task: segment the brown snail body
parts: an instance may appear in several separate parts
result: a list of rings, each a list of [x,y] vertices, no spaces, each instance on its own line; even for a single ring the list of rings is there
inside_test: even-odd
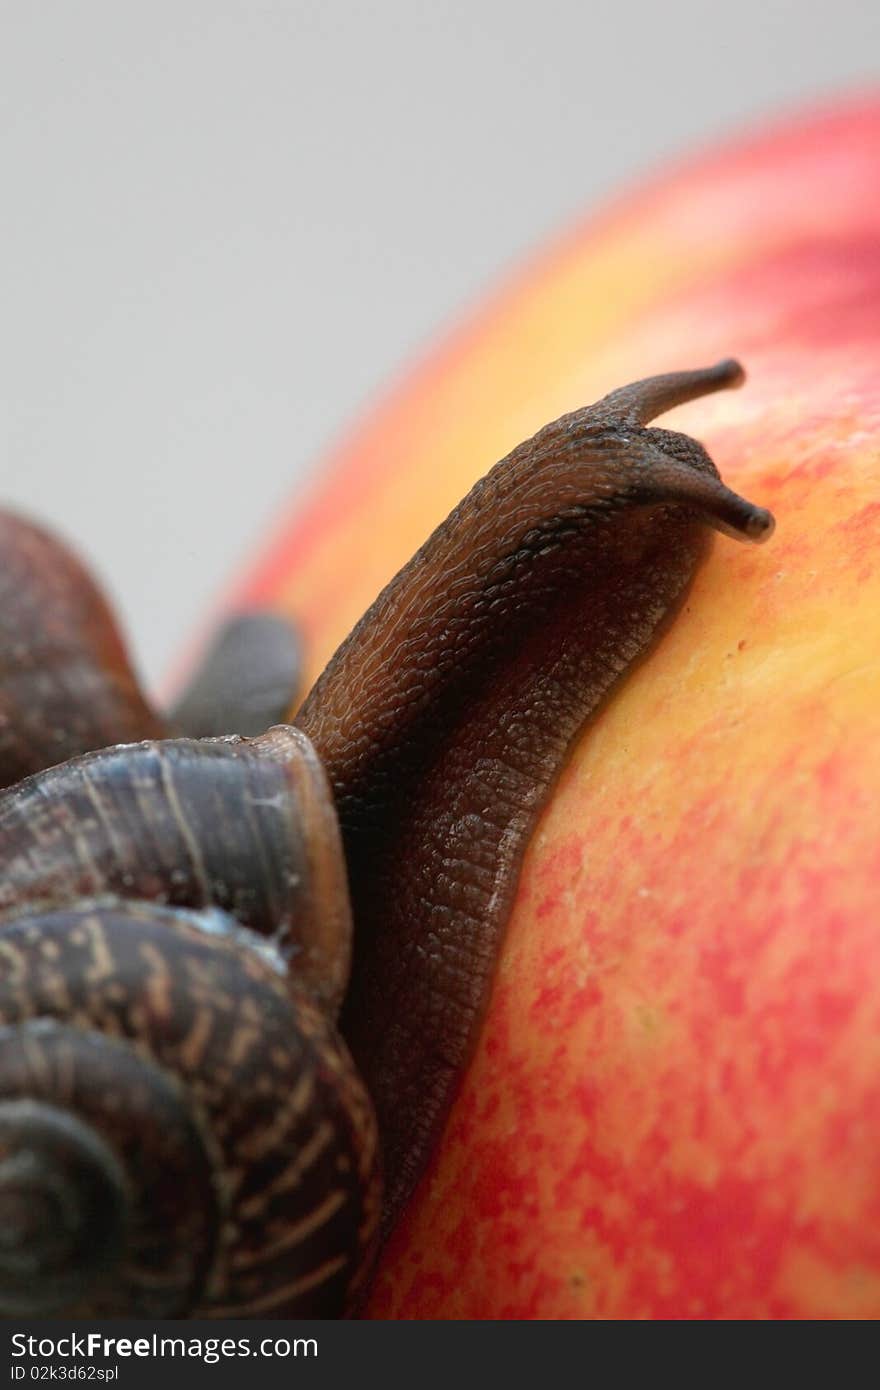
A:
[[[773,519],[724,487],[703,448],[683,435],[644,427],[654,413],[743,379],[736,363],[639,382],[547,427],[485,477],[385,590],[337,653],[290,727],[255,738],[155,741],[85,753],[0,795],[0,942],[7,973],[0,999],[0,1185],[36,1152],[51,1170],[53,1154],[84,1202],[105,1212],[89,1310],[104,1310],[109,1270],[137,1268],[141,1214],[124,1173],[132,1142],[80,1093],[68,1030],[85,1050],[88,1073],[102,1034],[121,1071],[138,1064],[158,1074],[157,1115],[182,1088],[196,1099],[174,1132],[207,1194],[186,1204],[199,1239],[174,1208],[175,1193],[155,1195],[166,1260],[153,1285],[168,1290],[162,1310],[274,1315],[344,1310],[365,1280],[378,1204],[370,1095],[376,1108],[386,1181],[384,1224],[392,1222],[431,1150],[476,1037],[527,839],[576,734],[674,613],[705,550],[707,525],[752,540],[769,534]],[[74,1221],[62,1252],[49,1240],[31,1306],[65,1306],[64,1258],[83,1244]],[[297,1194],[297,1154],[328,1129],[336,1136],[318,1182]],[[178,722],[216,733],[210,679],[178,707]],[[249,721],[270,710],[294,665],[267,654],[267,698]],[[115,1311],[148,1311],[135,1278],[114,1278]],[[341,1029],[367,1084],[358,1082],[331,1020],[344,993]],[[263,1100],[262,1128],[246,1109],[248,1077]],[[349,976],[347,873],[355,926],[353,969]],[[226,653],[213,664],[217,680],[237,664]],[[145,1099],[136,1127],[150,1130],[150,1104]],[[13,1202],[23,1234],[33,1218]],[[158,1147],[141,1168],[164,1166]],[[189,1253],[174,1263],[178,1236]]]

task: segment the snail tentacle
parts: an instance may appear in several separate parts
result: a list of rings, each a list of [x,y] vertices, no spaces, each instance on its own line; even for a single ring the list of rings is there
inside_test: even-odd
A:
[[[575,739],[627,671],[646,654],[678,607],[708,545],[706,522],[743,539],[761,539],[773,519],[724,487],[704,448],[686,436],[641,425],[658,411],[741,380],[739,364],[723,363],[711,369],[650,379],[546,426],[485,476],[387,587],[335,655],[296,716],[326,765],[339,811],[355,916],[354,967],[341,1025],[377,1105],[387,1181],[386,1226],[392,1223],[415,1183],[447,1113],[459,1076],[474,1046],[528,838]]]
[[[677,406],[722,389],[736,389],[745,382],[745,373],[740,363],[732,358],[722,360],[710,367],[662,374],[640,380],[613,391],[588,409],[592,418],[624,426],[646,426],[651,420]]]
[[[384,1220],[388,1228],[419,1177],[476,1040],[527,841],[575,739],[629,670],[646,656],[680,605],[715,528],[744,540],[765,539],[773,517],[725,487],[704,448],[686,435],[647,426],[659,412],[743,380],[740,365],[728,360],[710,368],[642,380],[543,428],[485,476],[385,589],[328,665],[295,721],[253,737],[174,738],[139,690],[107,605],[78,561],[37,528],[0,514],[0,552],[24,602],[0,606],[0,782],[18,782],[0,794],[0,1313],[327,1316],[351,1307],[367,1279],[379,1211],[375,1101],[388,1180]],[[188,730],[213,734],[226,719],[245,734],[290,708],[299,665],[294,634],[283,620],[252,616],[232,621],[173,713]],[[354,969],[348,991],[351,933],[350,886],[355,920]]]
[[[235,733],[253,737],[288,717],[297,700],[302,668],[302,655],[298,631],[289,618],[266,610],[235,615],[217,632],[186,688],[168,713],[173,728],[188,737],[205,738]]]

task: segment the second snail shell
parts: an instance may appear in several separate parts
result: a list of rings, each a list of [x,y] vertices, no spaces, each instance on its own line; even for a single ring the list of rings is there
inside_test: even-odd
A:
[[[358,1307],[381,1228],[388,1231],[425,1166],[478,1033],[526,842],[576,736],[674,614],[706,549],[708,527],[751,541],[769,536],[773,518],[724,487],[703,448],[687,436],[647,426],[664,409],[743,380],[736,362],[645,379],[548,426],[495,466],[391,582],[338,651],[291,724],[246,739],[293,707],[297,647],[284,620],[262,614],[229,629],[168,722],[141,695],[104,600],[81,564],[42,531],[15,517],[0,517],[0,551],[25,607],[0,603],[0,830],[0,1310],[6,1315],[335,1316]]]

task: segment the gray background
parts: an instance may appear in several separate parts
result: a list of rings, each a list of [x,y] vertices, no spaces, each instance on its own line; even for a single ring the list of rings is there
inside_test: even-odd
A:
[[[194,0],[19,0],[0,4],[0,165],[3,199],[0,268],[0,500],[54,522],[90,556],[116,596],[142,666],[155,682],[222,586],[334,437],[417,351],[548,233],[659,161],[803,100],[866,86],[880,75],[880,5],[874,0],[743,0],[737,5],[626,3],[378,0],[377,4]]]

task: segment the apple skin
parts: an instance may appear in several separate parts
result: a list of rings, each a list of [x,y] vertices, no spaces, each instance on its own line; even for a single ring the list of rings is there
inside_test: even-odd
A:
[[[284,523],[231,601],[269,603],[294,614],[304,627],[312,678],[385,582],[482,472],[545,422],[637,377],[737,355],[750,374],[745,389],[680,408],[658,423],[702,438],[728,484],[777,515],[777,535],[761,550],[718,539],[672,629],[579,740],[529,848],[484,1027],[436,1155],[382,1257],[367,1314],[384,1318],[880,1318],[880,229],[880,101],[867,98],[800,117],[696,160],[624,199],[550,249],[400,387],[338,450],[311,499]]]

